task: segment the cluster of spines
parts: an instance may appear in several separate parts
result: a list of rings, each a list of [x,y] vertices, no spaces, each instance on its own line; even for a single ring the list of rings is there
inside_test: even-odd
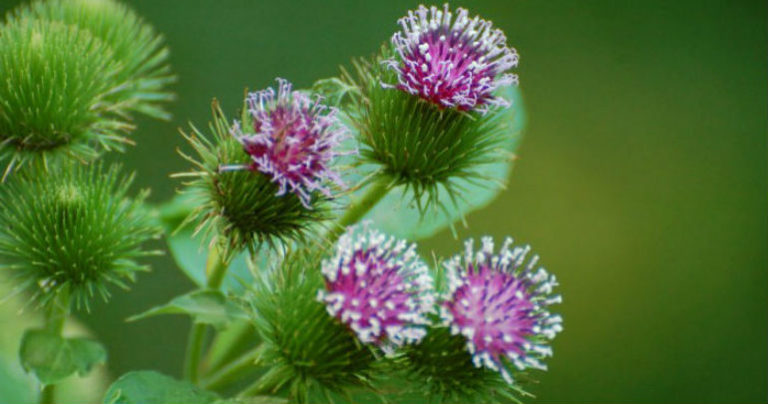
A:
[[[41,166],[25,171],[3,185],[0,193],[0,255],[3,259],[2,267],[10,271],[41,305],[47,304],[57,295],[63,292],[70,295],[77,307],[89,307],[90,300],[97,294],[106,300],[110,295],[106,285],[113,284],[123,288],[129,287],[127,281],[133,281],[137,272],[147,270],[148,266],[137,263],[135,259],[155,253],[140,248],[144,242],[157,236],[159,231],[151,222],[143,204],[146,192],[133,199],[127,196],[133,176],[123,177],[116,165],[104,170],[99,162],[88,166],[72,163],[58,167],[58,171],[47,170]]]

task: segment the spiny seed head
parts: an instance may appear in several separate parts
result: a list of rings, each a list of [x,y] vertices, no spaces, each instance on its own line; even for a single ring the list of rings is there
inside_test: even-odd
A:
[[[412,191],[413,199],[417,202],[424,200],[431,205],[445,205],[447,201],[438,201],[437,194],[440,189],[446,189],[453,199],[462,199],[461,188],[467,181],[490,187],[498,186],[483,173],[483,166],[511,158],[506,146],[514,135],[510,128],[509,115],[498,109],[482,114],[451,108],[445,108],[419,97],[383,86],[382,83],[397,81],[396,72],[383,66],[382,61],[393,56],[393,51],[385,46],[379,55],[370,60],[359,60],[355,62],[355,75],[345,74],[345,80],[360,89],[360,96],[354,97],[349,115],[358,135],[361,156],[368,162],[378,167],[380,173],[392,179],[393,185],[404,185]]]
[[[385,60],[385,64],[397,72],[396,88],[445,108],[454,108],[465,111],[487,112],[490,106],[509,106],[508,101],[492,94],[497,88],[517,83],[517,75],[507,72],[518,64],[517,52],[506,45],[506,37],[502,31],[492,27],[492,23],[478,17],[470,18],[467,9],[457,8],[455,18],[446,3],[442,10],[433,5],[429,8],[422,5],[415,11],[409,11],[408,15],[398,20],[403,30],[394,34],[391,40],[397,52],[398,57]]]
[[[117,78],[119,63],[114,60],[112,51],[108,46],[85,30],[58,22],[16,17],[0,27],[0,163],[7,164],[6,174],[15,167],[34,159],[47,160],[50,156],[69,155],[82,159],[94,158],[100,149],[120,149],[126,140],[121,134],[131,127],[119,118],[123,107],[109,102],[109,93],[120,84]]]
[[[247,113],[242,124],[236,122],[231,131],[251,158],[252,162],[247,167],[239,166],[227,166],[228,170],[246,168],[263,173],[279,186],[278,196],[290,192],[297,195],[306,207],[310,208],[311,192],[318,191],[327,197],[331,197],[331,189],[325,184],[330,180],[343,187],[341,179],[331,166],[335,157],[339,155],[338,145],[346,136],[346,128],[341,125],[336,115],[336,110],[320,103],[321,99],[318,95],[314,100],[302,92],[292,90],[292,84],[285,79],[278,79],[279,86],[277,92],[271,88],[249,94],[246,99]]]
[[[86,31],[103,42],[111,50],[113,59],[119,64],[114,80],[118,84],[110,89],[107,99],[125,111],[134,111],[159,119],[169,119],[170,115],[164,109],[164,104],[173,99],[173,95],[164,88],[175,79],[170,70],[168,48],[164,46],[164,39],[147,23],[129,7],[122,3],[114,0],[37,0],[17,8],[10,18],[32,18],[55,21],[74,26]]]
[[[199,229],[205,228],[227,238],[230,247],[236,250],[252,247],[255,242],[269,242],[303,239],[311,228],[318,225],[330,216],[329,198],[315,188],[301,191],[311,196],[311,200],[304,200],[295,192],[286,192],[270,173],[250,169],[256,163],[241,142],[248,142],[235,136],[237,124],[232,124],[225,115],[215,101],[213,106],[214,116],[210,128],[212,139],[193,126],[191,134],[185,136],[197,156],[182,155],[195,166],[195,171],[179,175],[195,178],[187,184],[187,191],[197,199],[199,208],[188,218],[188,222],[200,219]],[[246,101],[243,121],[251,125],[249,118],[249,105]]]
[[[90,299],[98,294],[105,300],[110,296],[107,287],[110,283],[124,288],[135,278],[136,272],[147,270],[146,266],[138,264],[135,259],[151,254],[140,247],[146,240],[159,235],[159,229],[152,224],[143,206],[146,191],[134,199],[127,197],[132,178],[120,175],[118,167],[103,168],[100,163],[87,166],[76,163],[67,163],[46,169],[41,165],[31,166],[0,187],[0,270],[8,271],[30,292],[33,298],[43,305],[50,303],[61,292],[71,295],[77,307],[88,307]]]
[[[326,313],[326,306],[316,299],[318,289],[323,287],[323,279],[320,270],[320,258],[315,254],[300,250],[288,255],[280,264],[267,268],[260,268],[251,292],[247,298],[248,306],[252,310],[254,326],[263,340],[263,363],[272,367],[275,378],[264,380],[263,391],[281,392],[289,396],[290,400],[302,403],[324,401],[319,397],[328,397],[327,392],[346,394],[352,390],[370,386],[374,363],[376,358],[370,348],[359,343],[355,336],[342,324]],[[317,394],[317,398],[309,401],[310,393]]]
[[[325,280],[325,288],[318,291],[318,300],[324,303],[329,314],[337,319],[354,331],[361,342],[377,344],[386,349],[408,343],[418,342],[426,333],[425,326],[428,322],[426,315],[434,309],[433,285],[427,267],[418,256],[415,244],[396,239],[371,228],[367,222],[362,228],[351,226],[337,241],[334,256],[322,262],[322,270]]]
[[[508,383],[513,384],[511,369],[521,371],[531,368],[546,370],[542,359],[553,355],[549,343],[562,329],[562,318],[558,315],[550,313],[549,306],[561,302],[561,295],[553,295],[553,288],[558,285],[555,277],[542,268],[537,268],[538,255],[525,262],[530,246],[511,248],[512,240],[507,238],[498,253],[494,253],[494,245],[491,237],[484,237],[480,251],[474,251],[472,240],[467,241],[465,254],[456,256],[445,264],[447,271],[448,293],[440,308],[442,323],[450,329],[452,334],[465,337],[467,350],[472,354],[474,366],[487,368],[499,372]]]

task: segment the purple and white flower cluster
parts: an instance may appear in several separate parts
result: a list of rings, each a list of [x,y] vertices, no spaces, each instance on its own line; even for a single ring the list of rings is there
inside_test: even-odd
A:
[[[452,333],[464,336],[475,365],[484,367],[500,372],[506,381],[512,384],[512,379],[503,362],[504,357],[518,370],[530,368],[547,369],[541,359],[553,355],[548,343],[562,330],[562,317],[549,312],[548,306],[562,302],[561,295],[553,295],[553,288],[558,285],[555,277],[542,268],[536,268],[539,256],[534,256],[525,264],[530,247],[512,247],[512,239],[506,239],[498,253],[494,253],[494,243],[490,237],[483,237],[480,251],[474,251],[472,240],[467,241],[465,254],[456,256],[446,263],[448,279],[449,295],[440,308],[440,315],[444,325],[450,327]]]
[[[506,37],[500,29],[494,29],[491,22],[478,17],[470,18],[467,9],[457,8],[455,19],[447,4],[441,9],[433,6],[428,9],[422,5],[415,11],[409,11],[408,15],[398,20],[403,30],[394,34],[391,40],[399,56],[388,60],[384,63],[397,72],[398,78],[397,88],[436,104],[442,108],[455,108],[466,111],[473,110],[483,113],[487,112],[490,106],[509,106],[508,100],[492,95],[497,88],[517,84],[517,76],[508,71],[518,64],[518,52],[506,45]]]
[[[421,261],[416,252],[416,246],[369,228],[367,224],[361,227],[350,227],[337,243],[334,256],[322,263],[322,271],[327,288],[318,292],[318,299],[326,305],[329,314],[337,318],[355,332],[360,341],[379,345],[384,348],[417,342],[426,335],[427,315],[434,307],[434,297],[432,281],[426,265]]]
[[[220,167],[220,171],[247,169],[259,172],[270,177],[273,182],[279,185],[278,196],[290,192],[297,195],[306,207],[310,206],[312,192],[318,191],[330,197],[331,191],[327,184],[329,180],[343,187],[343,183],[331,164],[334,158],[342,153],[338,149],[338,145],[347,135],[346,129],[339,122],[336,110],[320,103],[320,98],[312,99],[303,92],[292,90],[292,84],[283,79],[278,79],[279,86],[277,92],[271,88],[249,94],[246,100],[250,122],[248,127],[243,128],[239,122],[235,122],[231,132],[251,157],[252,163],[246,166],[238,165],[228,165]]]

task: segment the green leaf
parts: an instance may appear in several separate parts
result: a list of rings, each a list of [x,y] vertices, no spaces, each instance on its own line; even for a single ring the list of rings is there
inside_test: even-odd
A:
[[[200,323],[209,324],[218,328],[222,328],[234,320],[241,319],[248,319],[249,317],[238,305],[227,299],[225,295],[219,291],[207,290],[198,290],[175,298],[165,305],[155,307],[143,313],[130,317],[127,321],[133,321],[165,314],[187,314],[194,318],[195,323]]]
[[[219,398],[215,393],[203,390],[188,382],[176,380],[170,377],[154,371],[133,371],[125,374],[112,384],[105,394],[103,404],[207,404],[216,402]]]
[[[30,330],[25,333],[22,339],[20,351],[20,360],[25,370],[33,372],[42,384],[53,384],[75,373],[84,376],[97,364],[106,362],[107,354],[102,345],[95,341],[83,338],[65,338],[44,330]]]
[[[404,195],[404,187],[398,187],[389,192],[364,218],[373,221],[380,230],[399,237],[413,240],[427,238],[460,221],[470,213],[486,206],[494,200],[504,188],[508,180],[512,165],[511,161],[505,160],[479,167],[478,171],[489,179],[480,184],[464,181],[459,183],[463,189],[460,194],[461,198],[454,204],[446,190],[441,188],[438,192],[438,199],[443,205],[443,209],[435,207],[430,208],[422,215],[415,203],[403,203],[412,199],[410,195]],[[504,114],[504,123],[508,128],[509,136],[505,148],[511,154],[517,149],[525,122],[523,103],[518,88],[508,87],[502,91],[502,96],[512,101],[512,106],[499,113]],[[423,195],[422,206],[426,206],[427,195]]]

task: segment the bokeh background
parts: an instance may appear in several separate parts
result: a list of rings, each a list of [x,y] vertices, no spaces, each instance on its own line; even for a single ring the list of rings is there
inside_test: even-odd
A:
[[[509,235],[532,244],[561,282],[565,331],[555,342],[549,372],[539,374],[541,383],[531,389],[541,402],[765,403],[768,398],[768,221],[766,176],[767,74],[765,1],[666,1],[477,0],[451,3],[466,6],[503,28],[521,55],[519,72],[529,122],[508,190],[486,209],[471,215],[462,236]],[[119,158],[138,173],[138,184],[152,189],[153,202],[169,199],[180,185],[168,175],[188,168],[174,150],[183,144],[177,130],[188,122],[207,123],[212,96],[221,99],[226,109],[238,108],[245,86],[255,89],[270,85],[278,75],[306,87],[316,79],[331,76],[352,57],[370,54],[398,28],[395,23],[416,1],[287,0],[275,1],[131,0],[131,4],[167,38],[178,79],[172,123],[138,121],[137,146]],[[143,275],[130,293],[116,292],[111,304],[97,304],[93,313],[80,319],[110,348],[109,371],[114,375],[136,369],[154,369],[179,376],[189,323],[182,317],[162,317],[129,324],[123,319],[193,287],[167,256],[155,260],[153,273]],[[421,250],[447,256],[461,247],[447,231],[421,244]],[[0,13],[20,4],[19,0],[1,0]]]

